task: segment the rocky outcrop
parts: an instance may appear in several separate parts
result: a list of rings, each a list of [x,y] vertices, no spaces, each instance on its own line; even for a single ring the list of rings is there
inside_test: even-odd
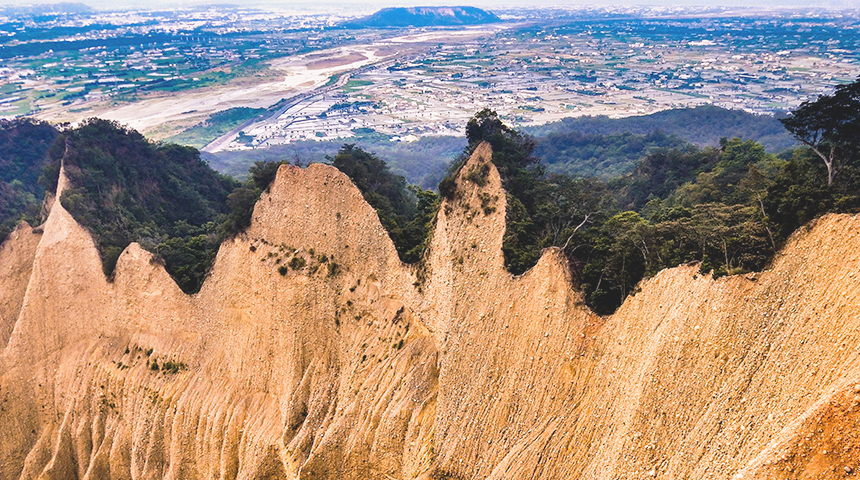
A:
[[[0,249],[0,478],[156,478],[425,479],[841,478],[860,469],[857,437],[860,414],[860,218],[830,215],[795,235],[767,272],[712,280],[688,265],[667,270],[650,279],[610,318],[592,314],[572,287],[564,256],[551,248],[527,274],[515,277],[505,272],[501,250],[506,205],[498,174],[491,166],[484,186],[459,177],[456,198],[442,203],[428,256],[420,266],[403,265],[372,208],[344,175],[329,166],[313,165],[304,170],[283,165],[270,191],[258,201],[249,231],[221,246],[214,268],[199,294],[186,297],[152,256],[133,243],[121,256],[113,283],[106,281],[91,236],[56,202],[40,235],[22,225]],[[489,162],[491,151],[483,144],[463,169],[467,172]]]

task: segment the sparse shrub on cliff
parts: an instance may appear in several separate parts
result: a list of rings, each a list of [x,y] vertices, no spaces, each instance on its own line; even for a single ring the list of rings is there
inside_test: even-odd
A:
[[[489,165],[485,164],[480,167],[474,167],[465,175],[465,179],[474,183],[479,186],[483,187],[488,183]]]
[[[188,368],[186,364],[182,362],[167,361],[162,364],[161,369],[164,373],[169,374],[175,374]]]
[[[292,258],[289,263],[288,266],[294,270],[300,270],[304,268],[307,264],[306,260],[302,257],[297,255]]]
[[[452,472],[436,470],[431,473],[430,478],[433,480],[464,480],[466,477]],[[431,447],[430,456],[435,458],[435,453]]]

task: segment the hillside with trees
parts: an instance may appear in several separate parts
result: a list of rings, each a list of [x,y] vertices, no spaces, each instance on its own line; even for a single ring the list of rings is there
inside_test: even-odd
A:
[[[173,144],[158,144],[150,142],[137,132],[107,120],[89,119],[78,127],[61,132],[49,153],[47,171],[57,172],[62,160],[69,184],[59,200],[76,220],[92,232],[102,258],[105,275],[111,278],[119,255],[130,242],[137,242],[162,258],[168,271],[186,293],[197,292],[220,244],[215,228],[229,211],[228,196],[237,185],[236,181],[217,173],[201,160],[196,149]],[[51,179],[56,186],[56,175]]]
[[[608,179],[631,172],[642,157],[655,148],[681,148],[687,143],[700,147],[718,147],[721,137],[737,137],[762,143],[770,153],[790,152],[798,143],[776,118],[712,106],[663,111],[650,115],[616,119],[603,116],[569,118],[537,127],[527,127],[520,130],[534,139],[535,147],[534,155],[540,158],[548,172],[600,177]],[[425,189],[434,189],[445,174],[447,165],[458,157],[468,142],[462,137],[440,136],[425,136],[414,142],[396,142],[394,137],[367,129],[358,129],[349,142],[376,155],[387,163],[392,172]],[[341,141],[306,141],[255,149],[203,153],[205,159],[218,171],[239,178],[244,178],[251,164],[260,161],[289,161],[294,164],[308,164],[336,154],[342,145]]]
[[[827,212],[860,212],[860,166],[854,153],[860,146],[860,136],[851,135],[860,124],[855,112],[860,111],[856,84],[838,88],[835,94],[805,104],[783,123],[801,141],[810,145],[795,149],[786,159],[769,152],[756,141],[722,137],[716,146],[699,147],[691,144],[651,148],[633,166],[632,171],[606,179],[594,175],[547,173],[549,166],[541,163],[535,139],[507,127],[491,109],[480,112],[467,124],[468,153],[484,140],[493,146],[493,158],[508,194],[507,230],[503,247],[507,269],[519,275],[535,265],[543,248],[554,246],[562,248],[591,308],[602,315],[613,312],[644,277],[683,263],[698,262],[700,274],[722,276],[763,269],[794,229]],[[452,196],[451,183],[467,155],[462,156],[439,185],[442,195]],[[839,165],[839,175],[834,177],[828,161]],[[851,108],[825,109],[834,102]]]
[[[525,128],[525,132],[538,138],[556,134],[575,132],[586,135],[606,135],[626,132],[643,135],[648,135],[657,132],[675,136],[699,146],[717,146],[722,137],[751,139],[763,144],[770,152],[777,153],[795,146],[796,142],[779,121],[782,116],[773,117],[753,114],[740,110],[732,110],[710,105],[667,110],[648,115],[638,116],[615,119],[605,116],[591,116],[567,118],[541,126]]]
[[[582,176],[594,176],[606,179],[613,178],[630,172],[641,158],[653,150],[669,148],[682,148],[689,143],[676,136],[666,134],[659,130],[646,134],[637,134],[628,132],[605,134],[584,134],[578,131],[555,133],[536,139],[536,147],[534,153],[545,164],[548,171],[552,173]]]
[[[22,219],[34,226],[41,222],[41,206],[46,192],[44,184],[39,181],[45,162],[46,154],[58,133],[56,129],[47,123],[28,120],[18,120],[14,121],[0,120],[0,241],[1,243]]]

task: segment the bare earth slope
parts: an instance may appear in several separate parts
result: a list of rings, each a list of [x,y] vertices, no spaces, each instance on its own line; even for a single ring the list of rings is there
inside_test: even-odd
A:
[[[105,281],[93,240],[56,202],[40,236],[23,225],[0,250],[0,479],[137,478],[432,479],[843,478],[860,467],[860,218],[829,215],[793,237],[770,271],[715,280],[696,275],[696,267],[669,268],[650,280],[610,318],[592,315],[571,283],[560,252],[548,249],[536,267],[518,278],[505,273],[501,251],[506,201],[494,168],[485,187],[458,179],[458,198],[442,205],[428,257],[423,267],[403,266],[377,217],[348,178],[331,167],[314,165],[304,170],[282,165],[270,193],[260,198],[249,232],[223,244],[211,275],[198,295],[185,296],[151,255],[134,244],[121,255],[114,283]],[[486,144],[478,149],[464,171],[491,157]]]

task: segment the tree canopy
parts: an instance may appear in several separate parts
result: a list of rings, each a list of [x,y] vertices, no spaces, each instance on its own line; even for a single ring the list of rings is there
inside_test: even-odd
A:
[[[788,117],[781,120],[785,127],[800,141],[809,147],[824,163],[827,169],[827,184],[832,185],[837,174],[847,166],[856,164],[860,142],[860,79],[854,82],[837,86],[833,95],[821,95],[814,101],[806,101]]]
[[[66,130],[59,135],[49,153],[49,170],[58,171],[59,162],[63,162],[69,185],[59,200],[76,220],[92,232],[102,258],[105,275],[112,277],[119,255],[132,241],[159,255],[165,262],[166,268],[185,292],[192,293],[198,290],[217,250],[219,240],[215,233],[216,226],[228,212],[227,197],[238,184],[233,179],[220,175],[201,160],[197,149],[171,144],[161,144],[150,142],[140,134],[115,122],[98,119],[87,119],[77,128]]]
[[[57,130],[47,123],[24,119],[0,120],[0,243],[4,240],[20,220],[25,220],[34,225],[40,222],[40,213],[42,202],[46,192],[46,184],[39,181],[46,161],[44,157],[58,134]]]

